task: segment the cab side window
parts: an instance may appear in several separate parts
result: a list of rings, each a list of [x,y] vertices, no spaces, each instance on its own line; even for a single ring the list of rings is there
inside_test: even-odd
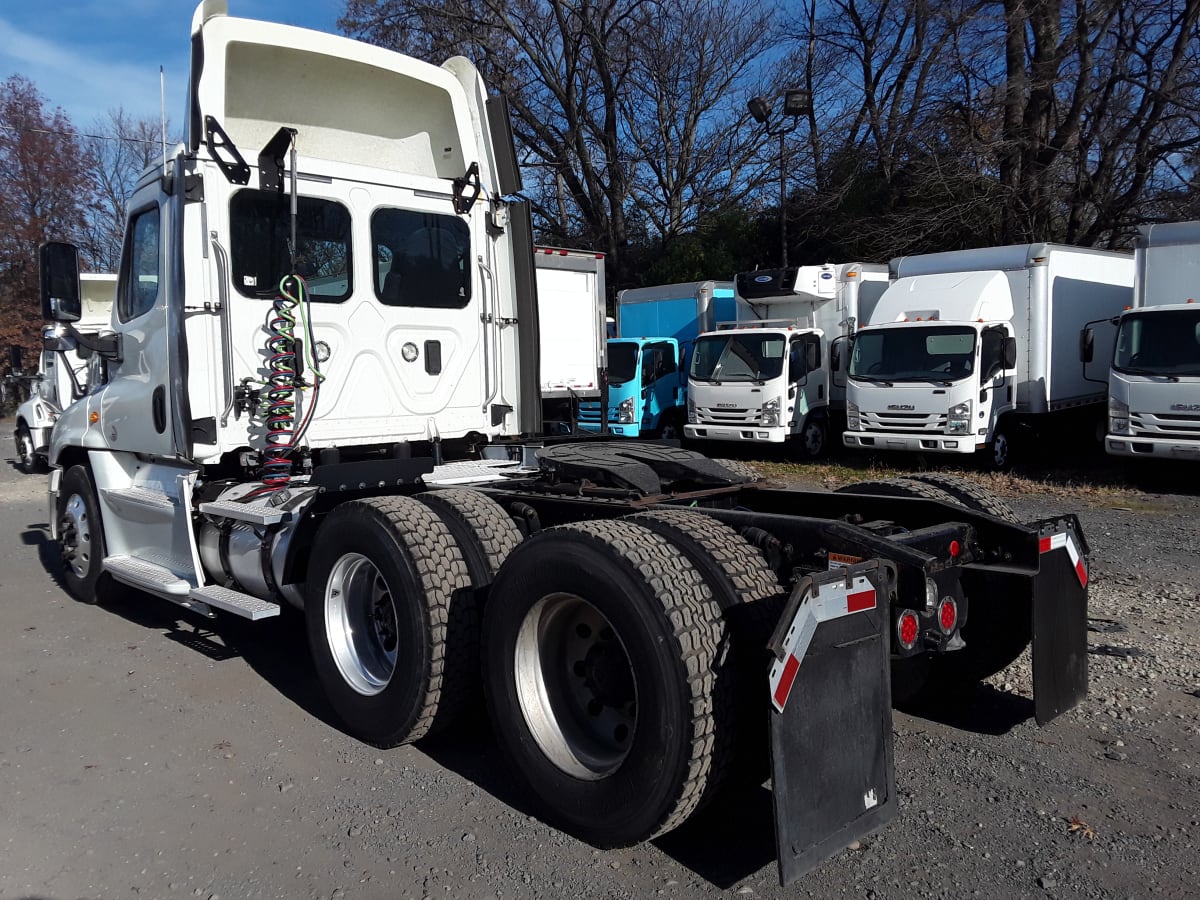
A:
[[[157,301],[160,281],[160,223],[159,208],[155,206],[138,213],[132,218],[127,233],[121,284],[117,298],[118,316],[121,321],[129,321],[139,317],[150,311]]]

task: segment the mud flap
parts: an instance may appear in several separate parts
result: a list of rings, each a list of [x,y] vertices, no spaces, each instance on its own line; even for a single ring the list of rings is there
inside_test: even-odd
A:
[[[1088,547],[1077,518],[1072,515],[1031,524],[1038,528],[1040,564],[1033,591],[1033,648],[1032,653],[1035,718],[1039,725],[1044,725],[1080,702],[1087,694],[1087,647]]]
[[[769,645],[776,658],[770,673],[772,783],[780,883],[786,886],[855,840],[875,831],[895,817],[898,807],[895,789],[889,655],[889,603],[885,570],[877,560],[803,578],[793,590]]]

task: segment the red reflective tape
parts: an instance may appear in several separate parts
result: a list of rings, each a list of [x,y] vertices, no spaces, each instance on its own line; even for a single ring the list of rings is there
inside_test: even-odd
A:
[[[1039,552],[1044,553],[1049,552],[1052,548],[1051,536],[1041,537],[1039,544]]]
[[[793,655],[789,655],[786,661],[774,694],[775,705],[781,710],[785,705],[800,665],[800,661]]]
[[[875,590],[868,590],[850,594],[847,596],[847,612],[852,613],[875,608],[876,604]]]
[[[1086,587],[1088,580],[1088,574],[1081,558],[1075,563],[1075,567],[1077,574],[1082,586]]]

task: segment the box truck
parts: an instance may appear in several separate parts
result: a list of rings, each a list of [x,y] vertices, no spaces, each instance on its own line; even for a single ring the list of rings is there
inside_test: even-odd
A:
[[[1106,355],[1096,349],[1097,336],[1105,332],[1094,323],[1084,330],[1081,352],[1085,365],[1093,360],[1111,362],[1108,377],[1108,410],[1105,446],[1108,454],[1143,459],[1200,459],[1200,221],[1141,226],[1135,250],[1135,275],[1132,308],[1116,319],[1115,354]]]
[[[43,334],[43,347],[37,372],[27,376],[15,376],[27,381],[29,397],[15,409],[14,439],[18,462],[26,472],[36,471],[45,464],[50,433],[54,423],[64,408],[83,395],[88,385],[88,361],[79,351],[87,352],[76,339],[65,334],[60,327],[49,323]],[[82,273],[80,277],[81,317],[75,327],[86,338],[110,327],[110,320],[117,275],[104,273]],[[15,360],[19,358],[19,348],[14,347],[10,352]]]
[[[699,339],[689,372],[687,438],[697,440],[789,445],[801,458],[814,458],[824,451],[830,434],[841,428],[845,406],[845,367],[844,338],[869,314],[888,284],[888,267],[882,264],[844,263],[739,273],[736,278],[740,318]]]
[[[845,446],[856,449],[965,454],[979,453],[990,468],[1004,469],[1012,462],[1015,444],[1060,426],[1065,436],[1091,439],[1099,429],[1105,391],[1085,378],[1078,361],[1079,332],[1087,321],[1115,315],[1132,302],[1133,259],[1131,254],[1042,243],[900,257],[889,263],[894,281],[880,299],[868,323],[854,337],[849,373]]]
[[[589,251],[538,246],[534,254],[539,322],[539,382],[543,405],[543,428],[548,433],[575,433],[578,429],[581,402],[599,408],[603,402],[606,362],[606,305],[604,255]]]
[[[624,290],[618,294],[616,326],[619,337],[608,342],[608,430],[627,437],[680,438],[682,434],[687,406],[687,363],[696,338],[702,331],[711,330],[720,321],[737,318],[734,282],[709,280]],[[583,430],[600,431],[601,405],[597,400],[580,404],[580,423]]]

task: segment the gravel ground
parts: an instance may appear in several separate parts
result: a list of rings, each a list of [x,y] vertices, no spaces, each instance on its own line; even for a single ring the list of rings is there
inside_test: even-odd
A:
[[[299,622],[289,616],[268,623],[206,622],[173,606],[132,593],[109,608],[86,607],[70,600],[51,577],[54,549],[45,543],[44,480],[0,464],[0,556],[0,809],[0,898],[149,897],[797,897],[1185,897],[1200,894],[1200,672],[1198,496],[1139,492],[1070,498],[1025,492],[1009,499],[1022,518],[1078,511],[1091,547],[1090,694],[1084,703],[1041,730],[1033,723],[1027,658],[979,689],[968,708],[895,715],[897,781],[902,805],[897,820],[786,890],[775,881],[769,793],[761,788],[711,809],[677,833],[636,848],[600,852],[539,822],[496,761],[496,746],[478,719],[443,737],[384,753],[340,733],[317,688]]]

